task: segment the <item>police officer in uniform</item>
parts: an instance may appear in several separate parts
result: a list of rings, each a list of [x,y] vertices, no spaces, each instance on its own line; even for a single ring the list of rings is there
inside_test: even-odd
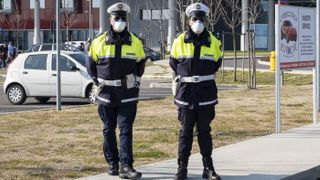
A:
[[[215,81],[215,74],[221,66],[222,57],[222,53],[220,49],[221,42],[214,36],[212,32],[207,31],[205,25],[207,21],[206,16],[208,16],[209,8],[205,5],[201,3],[194,3],[187,7],[186,14],[189,18],[189,28],[187,32],[183,32],[176,37],[173,43],[170,58],[170,65],[175,74],[173,85],[174,95],[174,101],[178,109],[178,119],[181,124],[179,137],[178,158],[178,170],[175,176],[175,180],[183,180],[187,178],[187,167],[193,141],[193,129],[196,126],[198,132],[197,137],[204,168],[202,178],[218,180],[222,178],[216,174],[211,156],[212,152],[212,138],[210,134],[211,130],[210,125],[215,116],[215,105],[218,103],[217,98],[217,89]]]
[[[140,81],[144,72],[145,62],[145,56],[142,43],[133,33],[128,32],[126,27],[127,15],[130,11],[130,7],[123,3],[116,3],[108,8],[108,12],[110,16],[109,20],[111,25],[110,30],[99,35],[94,39],[91,45],[89,54],[90,58],[87,62],[87,70],[94,83],[94,90],[96,94],[96,100],[99,105],[98,110],[99,115],[104,124],[103,131],[104,138],[103,147],[104,156],[109,165],[108,172],[109,175],[119,175],[120,178],[133,179],[139,178],[143,175],[133,168],[132,135],[133,123],[136,115],[138,98]],[[115,128],[119,126],[120,132],[119,136],[120,142],[120,153],[118,153]]]

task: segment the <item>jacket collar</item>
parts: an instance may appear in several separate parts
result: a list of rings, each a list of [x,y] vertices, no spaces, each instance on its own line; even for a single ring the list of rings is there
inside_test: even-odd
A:
[[[109,31],[107,32],[106,39],[106,44],[118,44],[122,45],[124,44],[131,45],[132,39],[131,41],[131,36],[126,27],[125,30],[120,33],[115,32],[112,27],[113,26],[111,26]]]
[[[193,43],[194,45],[197,44],[202,46],[203,45],[208,46],[206,47],[210,47],[211,41],[210,35],[208,31],[205,29],[199,36],[194,33],[190,28],[186,33],[184,41],[186,43]]]

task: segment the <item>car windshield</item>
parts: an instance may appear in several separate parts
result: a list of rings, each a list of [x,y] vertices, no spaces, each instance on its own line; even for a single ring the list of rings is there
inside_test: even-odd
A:
[[[87,59],[86,55],[81,53],[76,53],[78,54],[69,54],[69,56],[70,56],[78,62],[84,66],[85,66],[86,60]]]

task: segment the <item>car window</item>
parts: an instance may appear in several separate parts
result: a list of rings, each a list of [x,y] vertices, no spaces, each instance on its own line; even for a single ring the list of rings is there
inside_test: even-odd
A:
[[[37,55],[29,55],[25,62],[25,64],[24,68],[27,69],[45,70],[47,69],[47,55],[45,54],[41,54]]]
[[[42,45],[41,51],[52,50],[52,45]]]
[[[64,56],[60,56],[59,62],[60,70],[63,71],[72,71],[71,68],[72,66],[76,66],[75,65],[71,60]],[[51,66],[54,71],[56,70],[56,55],[54,54],[52,58],[52,66]]]
[[[144,47],[144,50],[147,52],[151,51],[151,49]]]
[[[80,54],[72,54],[68,55],[71,56],[73,58],[82,65],[85,66],[86,61],[87,57],[86,55],[82,54],[78,53]]]
[[[40,46],[39,45],[35,46],[32,50],[33,52],[38,51],[39,51]]]

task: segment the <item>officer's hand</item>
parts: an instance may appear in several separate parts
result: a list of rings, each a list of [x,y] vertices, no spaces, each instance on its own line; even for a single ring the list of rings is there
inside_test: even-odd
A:
[[[100,84],[97,78],[95,76],[93,79],[93,83],[97,86],[101,85]]]

